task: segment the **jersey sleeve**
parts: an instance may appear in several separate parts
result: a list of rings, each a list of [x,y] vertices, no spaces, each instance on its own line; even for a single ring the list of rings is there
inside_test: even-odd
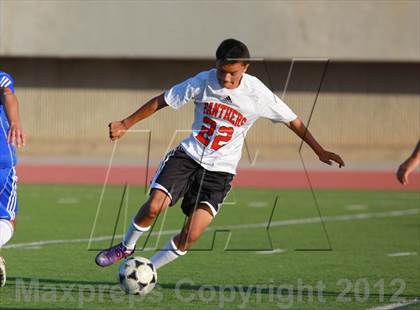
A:
[[[258,81],[258,87],[257,85],[259,102],[261,107],[260,112],[260,117],[264,118],[269,119],[273,122],[287,123],[296,119],[297,115],[293,112],[291,108],[287,105],[276,95],[269,89],[260,81]]]
[[[193,77],[190,78],[180,83],[175,85],[168,90],[164,92],[164,98],[167,104],[173,108],[177,109],[183,106],[197,95],[199,94],[202,89],[203,85],[204,79],[206,72],[202,72]]]
[[[0,71],[0,88],[7,88],[11,89],[14,94],[14,81],[12,77],[8,74]]]

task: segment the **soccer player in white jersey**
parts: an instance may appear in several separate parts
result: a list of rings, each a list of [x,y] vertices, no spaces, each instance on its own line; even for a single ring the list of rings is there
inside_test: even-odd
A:
[[[17,180],[15,168],[16,162],[16,146],[19,147],[25,145],[25,135],[21,127],[19,115],[19,104],[16,96],[14,93],[14,80],[7,72],[0,71],[0,249],[12,238],[15,227],[15,218],[18,208],[16,188],[17,184]],[[0,255],[0,287],[4,286],[6,281],[6,269],[4,259]]]
[[[157,252],[151,259],[156,268],[160,268],[186,253],[199,238],[217,214],[230,188],[230,184],[235,174],[246,134],[256,120],[261,117],[285,124],[309,145],[322,162],[331,165],[333,161],[344,167],[344,162],[338,155],[323,149],[291,109],[276,96],[257,78],[246,73],[250,56],[248,49],[242,42],[232,39],[227,39],[221,43],[216,52],[216,68],[201,73],[180,83],[149,101],[130,116],[121,121],[109,123],[109,133],[112,141],[121,138],[130,127],[161,109],[168,106],[177,109],[193,99],[195,104],[195,117],[192,127],[192,134],[181,142],[177,148],[169,152],[162,161],[151,184],[151,191],[148,199],[139,210],[121,243],[108,249],[101,251],[96,257],[96,263],[104,268],[134,253],[136,243],[140,236],[149,230],[156,217],[168,207],[174,205],[179,199],[183,198],[181,207],[187,218],[179,233],[171,238],[163,249]]]

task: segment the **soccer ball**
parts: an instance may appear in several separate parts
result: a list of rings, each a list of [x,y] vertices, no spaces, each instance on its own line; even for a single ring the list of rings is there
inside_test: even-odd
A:
[[[120,286],[127,294],[131,294],[143,296],[151,292],[155,286],[157,281],[157,273],[155,267],[149,259],[141,257],[130,257],[124,261],[121,265],[119,269],[118,275],[118,279]]]

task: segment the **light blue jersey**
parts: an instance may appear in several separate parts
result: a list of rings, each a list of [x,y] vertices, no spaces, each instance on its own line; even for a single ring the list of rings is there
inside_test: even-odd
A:
[[[12,221],[15,217],[18,210],[17,193],[17,178],[14,166],[16,165],[16,149],[14,145],[7,143],[7,135],[9,128],[9,122],[7,118],[4,103],[1,101],[3,97],[0,97],[0,219]],[[0,88],[10,88],[14,94],[14,82],[12,77],[8,74],[0,70]]]
[[[16,149],[14,145],[7,143],[7,135],[9,128],[9,123],[7,118],[5,108],[0,96],[0,169],[9,168],[13,168],[16,164]],[[14,94],[14,82],[12,77],[8,74],[0,70],[0,88],[10,88]]]

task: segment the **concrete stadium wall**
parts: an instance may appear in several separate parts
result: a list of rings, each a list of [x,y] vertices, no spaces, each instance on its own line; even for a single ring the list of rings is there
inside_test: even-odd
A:
[[[21,155],[40,157],[57,156],[68,157],[77,156],[92,160],[109,156],[112,149],[107,138],[107,125],[110,121],[121,119],[135,110],[146,101],[176,83],[200,71],[210,68],[214,63],[208,61],[138,60],[121,60],[1,58],[1,69],[11,73],[16,81],[16,89],[21,105],[22,120],[28,135],[28,146],[21,151]],[[338,152],[346,154],[346,158],[356,161],[397,161],[407,156],[420,135],[420,85],[419,81],[420,63],[352,63],[330,62],[309,128],[322,144]],[[250,131],[247,140],[250,156],[254,156],[257,149],[260,153],[259,158],[263,161],[296,160],[299,141],[286,127],[261,119]],[[166,108],[134,128],[152,131],[152,162],[157,162],[173,137],[173,145],[188,134],[193,118],[193,104],[189,104],[177,111]],[[326,62],[311,63],[302,61],[295,63],[284,99],[303,120],[307,122]],[[291,62],[257,62],[251,65],[249,73],[258,76],[281,97]],[[148,133],[128,133],[126,138],[119,142],[118,156],[127,160],[144,160],[147,154]],[[304,156],[313,159],[313,155],[305,149]],[[248,159],[248,151],[244,149],[244,160]],[[184,130],[174,135],[175,130]]]
[[[224,38],[235,37],[248,44],[253,56],[274,60],[285,60],[294,57],[326,57],[340,60],[387,61],[420,61],[420,2],[407,0],[391,1],[370,0],[358,1],[166,1],[88,1],[78,0],[44,1],[20,0],[16,1],[0,1],[0,55],[7,56],[46,57],[81,57],[207,59],[213,58],[216,47]]]

